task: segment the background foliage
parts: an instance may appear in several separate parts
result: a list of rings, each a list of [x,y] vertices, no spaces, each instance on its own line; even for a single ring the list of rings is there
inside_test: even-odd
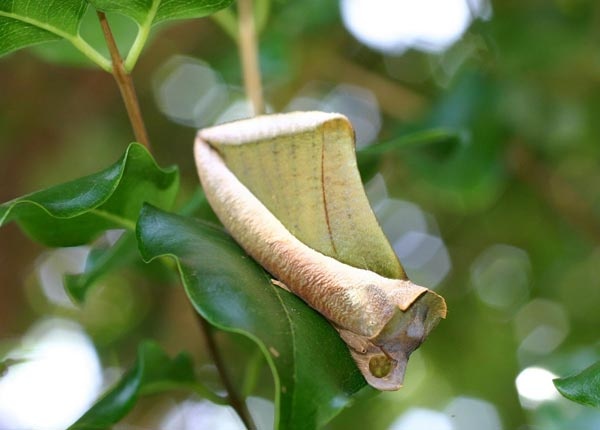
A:
[[[386,153],[380,165],[367,150],[359,156],[366,177],[382,171],[390,196],[412,202],[425,211],[429,230],[438,232],[449,254],[452,269],[435,289],[446,297],[450,312],[410,364],[405,389],[355,401],[329,424],[329,428],[403,428],[411,411],[446,412],[457,430],[497,428],[591,429],[600,427],[600,413],[557,397],[539,403],[520,396],[514,381],[524,369],[538,366],[565,377],[600,360],[598,337],[600,293],[600,128],[599,43],[600,5],[591,0],[495,1],[491,20],[476,20],[460,41],[442,55],[409,51],[401,55],[382,55],[362,45],[343,27],[336,1],[273,1],[259,42],[266,99],[275,111],[283,110],[299,94],[314,94],[323,99],[339,84],[351,84],[371,91],[377,100],[382,124],[376,140],[399,148]],[[0,62],[0,201],[7,201],[30,192],[106,169],[122,156],[133,137],[113,78],[101,70],[63,66],[86,61],[60,43],[14,53]],[[0,352],[8,351],[35,322],[52,316],[76,321],[91,336],[105,367],[132,368],[141,339],[154,338],[173,358],[181,351],[189,351],[210,385],[218,386],[193,312],[174,272],[155,262],[148,267],[126,246],[110,263],[120,270],[100,278],[82,308],[49,298],[39,279],[40,255],[49,251],[26,238],[14,223],[0,229]],[[138,61],[134,76],[153,149],[160,166],[179,165],[181,188],[175,207],[179,208],[194,194],[198,183],[190,153],[196,127],[211,123],[219,114],[205,109],[201,118],[165,117],[161,86],[173,65],[173,56],[186,55],[210,64],[228,90],[222,109],[240,97],[241,74],[235,42],[214,21],[203,19],[162,26]],[[254,395],[274,399],[275,381],[253,343],[237,334],[218,332],[218,340],[238,386],[254,387]],[[126,418],[128,424],[152,427],[189,395],[189,390],[143,398]],[[135,21],[108,15],[124,44],[132,43],[145,15],[132,11]],[[173,180],[167,171],[156,171],[156,186],[170,194],[154,204],[169,210]],[[148,361],[170,362],[151,344],[143,352]],[[158,247],[147,251],[146,258],[176,252]],[[256,382],[244,380],[249,365],[256,366]],[[205,204],[194,216],[211,219]],[[477,423],[491,413],[495,420]]]

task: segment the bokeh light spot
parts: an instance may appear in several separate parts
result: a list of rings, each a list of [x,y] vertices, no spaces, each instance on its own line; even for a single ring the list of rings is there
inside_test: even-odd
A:
[[[160,110],[173,121],[181,124],[200,128],[212,124],[220,111],[224,108],[228,100],[228,90],[220,75],[207,64],[194,58],[182,56],[176,56],[163,65],[155,77],[154,86],[154,92],[157,104]]]
[[[488,248],[477,257],[471,266],[471,280],[480,299],[489,306],[499,309],[514,309],[528,297],[531,266],[529,258],[526,252],[511,245],[497,244]]]
[[[551,372],[541,367],[529,367],[522,370],[517,377],[515,383],[523,406],[527,408],[534,408],[543,402],[558,398],[558,393],[552,382],[557,376]]]
[[[491,15],[491,8],[489,2],[484,0],[469,1],[463,0],[341,0],[340,5],[342,18],[346,27],[359,41],[376,50],[388,53],[398,54],[410,48],[415,48],[423,51],[436,53],[443,51],[457,41],[467,29],[473,18],[478,17],[488,19]]]
[[[445,408],[445,412],[448,416],[452,417],[452,421],[456,430],[501,430],[502,426],[499,415],[495,406],[488,402],[480,399],[468,397],[457,397]]]
[[[394,421],[389,428],[389,430],[455,430],[449,417],[443,413],[425,408],[411,408]]]
[[[376,175],[366,186],[367,195],[379,222],[409,276],[414,282],[434,289],[450,272],[452,266],[449,254],[443,241],[437,232],[437,228],[431,228],[430,223],[435,225],[435,221],[431,215],[427,214],[417,205],[410,202],[388,198],[387,188],[381,175]]]
[[[8,357],[28,360],[21,364],[11,367],[7,374],[0,379],[0,428],[4,430],[37,430],[66,428],[80,416],[96,398],[102,386],[102,370],[93,344],[77,324],[66,320],[53,319],[42,322],[32,328],[24,337],[21,347],[9,352]]]
[[[530,302],[521,308],[515,318],[515,329],[517,338],[521,341],[520,351],[537,354],[546,354],[557,348],[563,341],[566,337],[569,331],[569,320],[565,310],[561,304],[545,299],[535,299]]]

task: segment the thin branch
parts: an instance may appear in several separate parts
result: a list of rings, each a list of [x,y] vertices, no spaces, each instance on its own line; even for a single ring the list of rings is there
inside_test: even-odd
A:
[[[112,72],[121,93],[134,133],[136,140],[150,150],[150,144],[142,116],[134,86],[131,77],[124,67],[123,60],[119,52],[111,30],[105,15],[103,12],[97,11],[98,16],[104,35],[111,57],[113,66]]]
[[[239,48],[244,78],[244,83],[246,94],[250,100],[254,111],[254,115],[260,115],[264,113],[264,103],[262,93],[261,77],[258,56],[257,39],[254,20],[252,0],[238,0],[239,44]]]
[[[236,391],[226,371],[224,363],[215,341],[212,328],[204,318],[194,310],[196,316],[200,327],[205,337],[209,354],[216,367],[227,393],[229,403],[239,416],[246,427],[250,430],[256,430],[256,426],[250,414],[246,404]]]

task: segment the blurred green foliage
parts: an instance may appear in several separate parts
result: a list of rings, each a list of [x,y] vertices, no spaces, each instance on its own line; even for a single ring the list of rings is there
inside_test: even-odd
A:
[[[592,0],[494,1],[490,21],[475,21],[462,39],[444,54],[434,55],[413,51],[391,58],[363,47],[343,28],[336,1],[274,1],[261,37],[261,61],[266,98],[275,111],[282,110],[309,82],[350,83],[371,90],[377,98],[384,118],[378,141],[389,142],[437,128],[457,137],[387,152],[382,163],[368,168],[383,172],[390,196],[414,202],[433,217],[450,255],[453,269],[436,290],[446,297],[450,312],[409,365],[405,389],[357,401],[329,424],[329,428],[386,428],[405,411],[417,407],[441,411],[458,396],[482,399],[494,405],[504,428],[593,429],[600,425],[600,413],[560,398],[532,406],[520,399],[514,381],[524,368],[540,365],[558,375],[570,375],[600,360],[598,329],[600,322],[600,122],[596,120],[600,112],[600,4]],[[41,188],[101,170],[118,158],[133,138],[112,77],[101,71],[67,67],[49,61],[51,44],[4,58],[0,70],[0,201],[6,201]],[[118,277],[104,277],[82,313],[48,302],[31,274],[31,263],[40,251],[12,226],[0,230],[0,335],[2,352],[36,319],[49,315],[68,316],[79,321],[93,335],[105,365],[133,363],[138,339],[154,337],[170,352],[193,351],[197,364],[210,362],[181,288],[163,288],[177,279],[157,264],[150,267],[154,283],[141,276],[140,264],[119,270]],[[190,151],[195,131],[169,122],[154,104],[153,73],[173,55],[185,54],[205,60],[232,86],[242,85],[236,44],[213,21],[203,20],[167,26],[152,39],[133,73],[155,154],[161,165],[178,164],[182,175],[182,201],[198,187]],[[475,278],[484,254],[500,243],[525,252],[529,263],[524,296],[507,307],[485,300]],[[241,381],[246,370],[238,356],[251,357],[255,349],[230,334],[219,338],[233,375]],[[126,420],[135,425],[156,426],[150,403],[141,403]],[[497,269],[496,289],[509,289],[515,280],[513,271]],[[257,392],[269,398],[273,382],[264,363]],[[127,312],[105,303],[116,297],[140,318],[110,318]],[[135,40],[135,26],[123,20],[123,40]],[[557,309],[559,324],[547,319],[544,309]],[[549,341],[535,328],[550,330]],[[554,305],[535,312],[540,302]],[[64,62],[63,49],[53,58]],[[99,318],[113,323],[99,326]]]

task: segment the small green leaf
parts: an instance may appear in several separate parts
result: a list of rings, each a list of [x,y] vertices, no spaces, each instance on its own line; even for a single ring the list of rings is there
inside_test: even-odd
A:
[[[272,284],[262,268],[249,258],[230,237],[221,230],[200,221],[167,213],[146,205],[141,212],[137,231],[140,250],[145,259],[150,260],[167,254],[176,259],[184,287],[194,307],[211,324],[223,330],[242,334],[255,342],[265,355],[272,371],[276,386],[276,428],[287,429],[320,428],[351,402],[351,397],[367,385],[351,358],[348,350],[337,333],[325,319],[295,296]]]
[[[41,43],[64,39],[68,41],[91,60],[106,70],[110,70],[110,62],[89,45],[79,34],[79,25],[88,5],[87,0],[54,0],[42,1],[20,0],[0,0],[0,56],[25,47]]]
[[[88,411],[68,428],[72,430],[78,429],[86,430],[107,428],[121,420],[133,407],[140,396],[178,389],[190,390],[202,394],[209,394],[210,398],[222,403],[221,399],[197,383],[191,358],[185,354],[180,354],[171,360],[158,345],[152,342],[145,342],[140,346],[136,362],[132,369],[125,373],[119,382],[99,399]]]
[[[0,226],[14,219],[25,232],[35,240],[50,246],[72,246],[88,242],[104,230],[118,228],[133,230],[142,204],[148,202],[163,208],[170,208],[177,192],[179,183],[179,175],[176,167],[164,169],[159,168],[147,150],[137,143],[130,145],[125,153],[117,163],[100,172],[21,197],[0,205]]]
[[[573,401],[581,404],[600,408],[600,361],[583,370],[578,374],[568,377],[556,379],[553,382],[560,393],[565,397]]]
[[[87,7],[87,2],[83,0],[49,0],[45,2],[32,2],[28,0],[0,0],[0,55],[34,44],[43,42],[77,37],[79,23]]]

